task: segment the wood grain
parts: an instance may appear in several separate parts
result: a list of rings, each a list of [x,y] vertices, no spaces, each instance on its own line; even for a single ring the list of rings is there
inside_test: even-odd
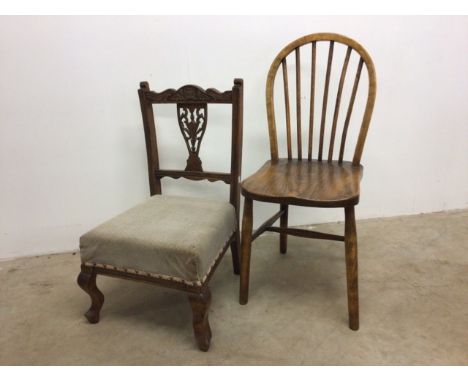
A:
[[[287,64],[286,57],[282,62],[283,82],[284,88],[285,110],[286,125],[287,139],[287,148],[288,158],[291,159],[292,157],[291,130],[290,104],[289,95],[289,88],[288,79]]]
[[[363,170],[360,163],[376,97],[376,77],[373,62],[366,50],[357,42],[345,36],[332,33],[318,33],[301,37],[290,43],[277,54],[270,67],[266,83],[266,101],[271,160],[267,161],[259,170],[242,182],[240,191],[245,197],[242,238],[241,265],[241,276],[239,302],[245,305],[248,301],[251,247],[251,241],[266,231],[280,233],[280,245],[279,252],[285,253],[287,249],[287,236],[292,235],[307,238],[344,241],[345,245],[349,324],[350,328],[356,331],[359,327],[359,312],[357,278],[357,240],[354,207],[359,201],[359,186]],[[288,227],[288,205],[319,207],[341,207],[345,209],[345,236]],[[311,64],[308,150],[307,161],[302,161],[301,142],[301,70],[300,57],[300,49],[303,45],[311,43]],[[345,145],[361,73],[364,66],[367,70],[369,87],[368,88],[366,104],[352,161],[343,161]],[[317,45],[322,42],[329,44],[320,122],[319,141],[317,159],[313,159],[313,135],[315,112],[316,83],[317,59]],[[282,65],[285,97],[288,159],[279,158],[274,102],[274,84],[280,63]],[[324,142],[326,131],[326,116],[335,44],[345,45],[346,53],[341,70],[330,134],[327,161],[322,161],[324,154]],[[351,56],[355,52],[360,57],[342,133],[338,160],[333,160],[335,142],[342,95]],[[296,158],[292,158],[289,100],[286,63],[288,56],[294,51],[296,58],[296,104],[298,153]],[[252,236],[253,200],[280,204],[280,211],[262,224]],[[272,226],[280,217],[280,227]]]
[[[306,44],[312,43],[312,53],[314,58],[316,45],[320,42],[326,42],[335,44],[339,43],[351,48],[355,52],[357,53],[365,66],[368,74],[369,86],[364,114],[360,129],[357,143],[354,151],[353,162],[356,165],[360,164],[361,157],[369,126],[375,101],[376,93],[376,77],[374,65],[370,56],[361,44],[350,38],[339,34],[331,33],[318,33],[304,36],[292,42],[280,51],[271,64],[267,77],[265,97],[266,95],[267,116],[270,147],[270,155],[272,160],[278,159],[277,122],[275,118],[274,97],[274,84],[278,69],[281,64],[286,61],[287,56],[300,47]],[[311,138],[309,135],[309,147],[311,147]],[[309,114],[309,132],[310,130],[310,116]],[[314,59],[313,58],[312,62],[315,68]],[[312,76],[311,83],[314,77]],[[313,159],[311,154],[310,159]]]
[[[349,206],[345,208],[345,248],[346,270],[348,302],[349,324],[350,329],[355,330],[359,330],[359,308],[358,285],[358,263],[357,240],[354,206]]]
[[[362,174],[362,167],[353,165],[349,162],[344,162],[340,165],[337,161],[329,162],[321,162],[316,160],[306,161],[280,159],[276,161],[268,161],[255,173],[242,182],[242,194],[246,197],[265,202],[321,207],[342,207],[357,204],[359,200],[359,185]]]

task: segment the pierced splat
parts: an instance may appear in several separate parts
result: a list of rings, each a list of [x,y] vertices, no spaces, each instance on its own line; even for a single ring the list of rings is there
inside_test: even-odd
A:
[[[194,104],[178,103],[177,107],[178,123],[186,144],[189,154],[185,171],[203,171],[202,167],[202,163],[198,155],[203,137],[206,129],[207,119],[207,104]]]

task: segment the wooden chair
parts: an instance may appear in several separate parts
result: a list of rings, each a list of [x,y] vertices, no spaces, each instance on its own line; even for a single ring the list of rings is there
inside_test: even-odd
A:
[[[98,323],[104,297],[95,284],[97,274],[155,284],[187,292],[193,313],[193,328],[199,348],[204,351],[208,350],[211,338],[211,331],[208,319],[208,312],[211,300],[211,294],[208,284],[226,249],[231,246],[234,273],[239,275],[239,261],[238,250],[240,246],[239,223],[239,211],[242,140],[243,102],[243,80],[235,79],[233,89],[222,93],[214,89],[205,90],[193,85],[184,86],[177,90],[169,89],[159,93],[150,90],[148,83],[140,83],[139,95],[145,134],[151,198],[97,227],[80,238],[81,260],[81,272],[78,277],[78,284],[91,298],[92,305],[85,315],[90,323]],[[232,104],[231,164],[230,173],[208,172],[203,170],[199,152],[207,124],[208,104]],[[188,151],[187,163],[184,170],[160,170],[153,108],[153,104],[176,104],[178,123]],[[183,178],[194,180],[222,181],[230,186],[230,202],[161,195],[161,181],[162,177]]]
[[[274,60],[268,73],[266,88],[266,99],[271,158],[254,174],[242,182],[241,191],[245,198],[242,229],[240,304],[247,304],[248,298],[251,247],[251,242],[265,231],[280,233],[280,253],[287,253],[287,235],[319,239],[345,241],[345,251],[348,299],[349,325],[352,330],[359,329],[357,239],[354,207],[359,202],[359,184],[363,169],[360,162],[374,104],[376,92],[376,78],[373,62],[363,47],[355,41],[342,35],[327,33],[319,33],[305,36],[294,41],[281,50]],[[315,207],[343,207],[345,212],[345,236],[288,227],[288,205]],[[346,139],[362,70],[365,63],[368,74],[368,92],[361,125],[352,161],[344,161]],[[316,89],[317,44],[328,44],[328,52],[321,113],[317,159],[313,159],[313,138]],[[302,152],[301,99],[301,48],[310,45],[310,107],[307,148],[307,158]],[[287,148],[287,158],[279,158],[273,91],[276,76],[280,65],[282,70],[285,105]],[[336,44],[344,44],[346,49],[337,91],[327,153],[324,146],[325,140],[326,114],[328,101],[334,49]],[[351,55],[357,53],[359,59],[341,136],[337,159],[333,159],[340,105],[347,70]],[[287,59],[291,53],[295,56],[296,89],[297,157],[293,157],[291,133],[291,118],[289,98]],[[252,233],[253,200],[280,204],[279,211]],[[280,218],[280,227],[271,226]]]

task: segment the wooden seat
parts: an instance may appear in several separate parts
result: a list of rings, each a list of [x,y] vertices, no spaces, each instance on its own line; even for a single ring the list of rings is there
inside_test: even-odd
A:
[[[320,33],[304,36],[292,42],[279,52],[271,65],[266,81],[266,100],[271,160],[267,161],[257,172],[242,182],[241,191],[245,198],[242,226],[241,273],[239,302],[245,305],[248,301],[251,247],[251,242],[266,231],[280,233],[279,251],[286,254],[288,235],[345,242],[346,273],[347,281],[349,326],[356,331],[359,327],[357,240],[354,206],[359,203],[359,184],[363,170],[360,161],[374,105],[376,92],[376,80],[374,66],[370,56],[360,44],[345,36],[329,33]],[[344,236],[288,227],[288,205],[316,207],[342,207],[345,213],[345,231]],[[280,204],[279,211],[252,232],[253,200]],[[354,149],[352,161],[345,161],[346,143],[350,136],[355,104],[362,105],[363,111]],[[281,155],[278,143],[277,125],[281,123],[276,116],[276,109],[284,104],[284,127],[286,131],[285,155]],[[367,89],[362,104],[356,102],[361,75],[365,67],[367,72]],[[274,93],[277,72],[281,73],[284,102],[275,102]],[[343,56],[339,70],[333,70],[333,57],[338,55],[340,48]],[[288,74],[291,70],[295,72],[295,92],[291,95]],[[327,50],[325,66],[317,63],[321,47]],[[353,66],[351,62],[355,62],[355,75],[353,81],[346,81],[348,68]],[[329,93],[336,88],[335,104],[329,105]],[[340,114],[342,99],[348,97],[346,112]],[[292,97],[295,101],[295,117],[293,120],[290,103]],[[332,73],[340,73],[335,85],[331,84]],[[309,58],[310,66],[301,65],[301,57]],[[303,109],[310,111],[307,120],[303,121]],[[323,67],[323,81],[318,80],[318,72]],[[333,117],[327,122],[328,109],[333,110]],[[316,88],[323,82],[323,93]],[[295,134],[296,149],[294,154],[293,140]],[[292,65],[287,63],[291,54],[293,61]],[[279,218],[279,227],[272,226]],[[316,109],[321,102],[321,113]],[[307,83],[307,90],[303,90],[304,83]],[[307,136],[303,143],[304,131]],[[296,129],[292,128],[295,121]]]
[[[351,162],[337,162],[305,161],[281,159],[277,161],[268,161],[254,174],[242,182],[242,194],[247,197],[256,200],[267,202],[273,202],[303,206],[330,207],[353,205],[357,204],[359,200],[359,185],[362,174],[362,166],[353,166]]]
[[[85,315],[90,323],[99,322],[101,308],[104,302],[104,296],[95,283],[98,274],[154,284],[186,292],[192,309],[194,334],[200,350],[207,351],[210,345],[211,333],[208,317],[211,300],[211,293],[208,283],[227,249],[231,248],[234,274],[239,274],[239,250],[240,246],[239,215],[243,109],[243,79],[235,79],[231,90],[220,92],[215,89],[204,90],[198,86],[187,85],[176,90],[171,88],[161,92],[151,91],[147,82],[140,83],[139,96],[145,134],[149,181],[151,198],[93,229],[80,238],[80,244],[82,265],[77,284],[91,297],[91,306]],[[204,172],[199,154],[208,119],[208,104],[228,104],[232,110],[230,172]],[[160,169],[153,104],[174,104],[177,120],[188,154],[185,169]],[[229,201],[218,201],[162,195],[161,181],[164,177],[196,180],[221,181],[230,186]]]

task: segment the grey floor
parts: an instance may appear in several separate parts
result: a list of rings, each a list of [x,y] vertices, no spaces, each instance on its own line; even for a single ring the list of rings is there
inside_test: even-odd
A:
[[[274,234],[261,236],[253,245],[250,303],[244,307],[238,304],[238,277],[232,274],[229,251],[211,282],[213,301],[210,314],[213,337],[210,350],[207,354],[196,350],[192,334],[190,310],[185,294],[148,285],[102,277],[98,278],[98,284],[106,297],[100,324],[89,325],[83,315],[89,304],[88,298],[75,283],[79,268],[79,255],[70,254],[24,258],[0,263],[0,364],[30,365],[115,364],[183,365],[250,364],[273,365],[335,365],[468,364],[468,210],[454,212],[358,221],[360,263],[361,329],[356,333],[347,328],[344,253],[343,243],[289,237],[288,255],[279,255],[278,237]],[[344,224],[326,224],[319,229],[340,233]]]

